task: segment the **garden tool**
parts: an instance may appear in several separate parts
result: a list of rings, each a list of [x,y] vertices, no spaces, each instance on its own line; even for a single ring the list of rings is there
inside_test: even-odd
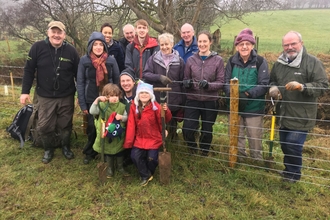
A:
[[[171,170],[171,153],[166,150],[165,140],[166,138],[166,131],[165,116],[165,112],[162,107],[161,109],[161,113],[162,129],[162,133],[163,151],[159,153],[158,159],[159,163],[160,181],[161,183],[165,185],[169,184],[170,180]],[[166,103],[167,96],[167,92],[171,90],[171,88],[165,87],[163,88],[154,88],[154,91],[159,91],[160,93],[160,103],[163,108],[164,103]]]
[[[101,153],[101,160],[97,165],[99,177],[99,180],[103,183],[106,181],[107,177],[107,172],[106,174],[107,168],[107,164],[105,161],[104,150],[105,152],[105,138],[104,134],[105,130],[105,112],[109,105],[106,106],[105,109],[102,109],[100,105],[100,103],[98,103],[98,104],[100,111],[101,120],[100,127],[100,135]]]
[[[266,162],[267,167],[272,168],[273,163],[274,159],[273,155],[273,151],[274,133],[275,129],[276,113],[276,103],[275,103],[273,98],[271,96],[271,101],[273,109],[272,110],[271,126],[270,133],[269,147],[269,151],[268,156],[265,162]]]

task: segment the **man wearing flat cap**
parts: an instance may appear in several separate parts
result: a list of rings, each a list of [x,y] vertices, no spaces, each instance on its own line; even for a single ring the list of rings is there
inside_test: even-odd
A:
[[[265,104],[265,95],[267,91],[267,87],[270,79],[267,61],[263,57],[259,56],[254,48],[255,40],[253,33],[249,28],[244,28],[238,35],[235,40],[236,53],[230,58],[226,66],[225,77],[225,83],[224,90],[227,97],[230,97],[230,80],[235,77],[239,80],[239,111],[240,119],[239,123],[238,152],[238,159],[241,161],[248,156],[245,148],[246,142],[245,133],[248,140],[250,157],[255,160],[260,162],[263,159],[262,154],[262,137],[263,119]]]
[[[38,121],[36,129],[40,138],[45,151],[42,160],[43,163],[47,164],[53,159],[55,147],[55,138],[60,138],[59,142],[61,146],[63,155],[68,159],[72,159],[74,155],[70,148],[70,140],[72,129],[72,123],[74,108],[75,82],[79,60],[79,56],[75,48],[64,41],[66,36],[66,32],[65,25],[59,21],[53,21],[48,24],[47,35],[46,39],[33,44],[29,52],[25,66],[20,101],[24,106],[28,100],[31,104],[30,91],[35,77],[36,79],[36,85],[34,99],[34,107],[38,112]]]

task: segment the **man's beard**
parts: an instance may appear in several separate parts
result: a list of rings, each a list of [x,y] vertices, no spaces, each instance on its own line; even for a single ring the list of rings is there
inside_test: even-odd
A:
[[[290,60],[294,60],[297,56],[299,53],[297,50],[292,50],[294,49],[290,50],[284,52],[286,57]],[[295,53],[292,53],[293,52]]]

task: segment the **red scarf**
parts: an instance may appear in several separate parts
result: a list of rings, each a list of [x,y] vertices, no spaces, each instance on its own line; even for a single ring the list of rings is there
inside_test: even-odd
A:
[[[90,56],[92,63],[96,70],[96,82],[97,86],[99,86],[101,81],[104,79],[104,74],[108,74],[107,69],[105,63],[108,57],[108,55],[105,51],[100,57],[98,57],[92,52],[91,51]]]

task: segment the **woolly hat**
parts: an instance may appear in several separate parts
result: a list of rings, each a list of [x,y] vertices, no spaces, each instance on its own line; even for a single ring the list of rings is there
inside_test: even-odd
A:
[[[153,108],[152,108],[154,111],[158,109],[155,104],[155,96],[153,92],[153,85],[146,83],[140,80],[137,87],[136,94],[135,99],[134,97],[134,102],[136,106],[136,113],[138,113],[138,109],[139,93],[141,92],[145,92],[149,93],[151,101]]]
[[[246,28],[242,30],[238,35],[235,40],[235,46],[236,46],[243,41],[248,41],[254,45],[256,42],[255,43],[255,38],[254,38],[252,30],[248,28]]]
[[[132,78],[133,82],[135,82],[136,81],[134,75],[135,77],[135,73],[134,72],[131,68],[127,68],[123,70],[120,75],[119,78],[121,78],[121,76],[126,75]]]

